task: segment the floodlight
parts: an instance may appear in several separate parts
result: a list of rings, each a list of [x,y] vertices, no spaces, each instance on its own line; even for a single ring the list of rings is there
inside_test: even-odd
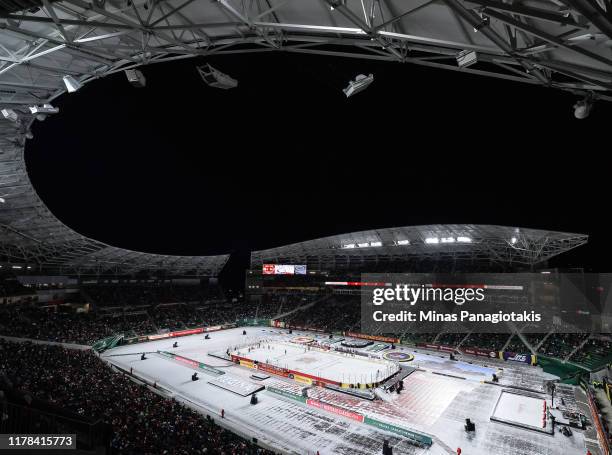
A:
[[[410,241],[408,240],[398,240],[397,243],[397,245],[409,245],[410,243]]]
[[[426,238],[425,241],[426,244],[437,244],[439,243],[439,239],[436,237],[432,237],[430,238]]]
[[[0,112],[1,112],[3,117],[8,120],[12,122],[17,122],[19,118],[17,114],[14,110],[10,109],[2,109]]]
[[[362,75],[364,74],[360,74],[355,77],[355,79],[350,81],[348,85],[343,91],[347,98],[356,94],[366,89],[374,80],[373,74],[369,74],[368,76]]]
[[[352,244],[348,244],[342,245],[342,248],[347,249],[355,248],[357,246],[354,243]]]
[[[69,75],[64,75],[63,77],[63,81],[65,85],[68,92],[68,93],[72,93],[75,92],[81,88],[81,83],[78,81],[73,77]]]
[[[41,106],[30,106],[29,108],[31,113],[35,116],[37,120],[42,121],[48,116],[46,115],[54,114],[59,112],[59,108],[53,106],[49,104],[44,104]]]
[[[512,237],[511,240],[511,244],[515,244],[517,242],[517,238],[516,237]]]
[[[471,238],[470,237],[460,236],[458,237],[457,238],[457,242],[465,243],[469,243],[471,242]]]
[[[380,247],[382,246],[382,242],[378,241],[374,242],[371,242],[370,245],[372,247]]]
[[[584,119],[588,117],[592,108],[593,104],[590,97],[586,97],[582,100],[580,100],[574,104],[573,109],[574,107],[574,114],[575,118],[580,119]]]
[[[361,248],[366,247],[370,246],[369,245],[369,243],[367,242],[363,243],[358,243],[357,246]]]
[[[234,88],[238,85],[238,81],[212,67],[209,63],[204,65],[196,68],[198,72],[206,84],[213,87],[223,89],[229,89]]]
[[[462,68],[467,67],[477,63],[477,55],[475,51],[463,50],[456,55],[457,65]]]
[[[134,87],[141,88],[146,86],[146,79],[142,72],[138,70],[134,69],[124,70],[128,80]]]

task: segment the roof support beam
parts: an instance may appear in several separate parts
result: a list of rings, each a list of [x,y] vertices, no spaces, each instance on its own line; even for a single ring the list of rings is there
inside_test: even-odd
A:
[[[508,12],[516,15],[534,19],[542,20],[568,26],[588,29],[588,25],[577,22],[570,16],[562,13],[544,9],[509,3],[503,3],[497,0],[466,0],[471,3],[497,10]]]
[[[508,15],[495,11],[489,8],[484,8],[482,13],[486,15],[494,18],[515,28],[523,31],[544,40],[548,42],[577,53],[581,55],[605,64],[612,68],[612,61],[604,57],[579,47],[575,45],[571,45],[561,39],[516,20]]]
[[[601,10],[595,1],[583,0],[561,0],[567,5],[589,20],[591,22],[603,33],[609,38],[612,39],[612,21],[603,10]]]
[[[459,0],[443,0],[449,7],[460,15],[467,22],[477,30],[481,32],[491,41],[510,56],[516,60],[520,65],[524,67],[528,74],[532,74],[544,84],[549,85],[549,80],[540,70],[535,67],[528,61],[522,58],[496,31],[491,28],[489,24],[485,21],[472,10],[466,9]]]

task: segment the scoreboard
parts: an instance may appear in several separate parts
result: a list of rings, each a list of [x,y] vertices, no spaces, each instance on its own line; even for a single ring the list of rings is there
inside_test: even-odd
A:
[[[265,275],[306,275],[306,265],[296,265],[274,264],[263,264],[262,269],[262,273]]]

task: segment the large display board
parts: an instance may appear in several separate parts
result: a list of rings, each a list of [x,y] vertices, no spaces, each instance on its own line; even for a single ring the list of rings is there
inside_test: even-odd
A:
[[[306,265],[298,265],[276,264],[263,264],[262,269],[262,273],[265,275],[306,275]]]

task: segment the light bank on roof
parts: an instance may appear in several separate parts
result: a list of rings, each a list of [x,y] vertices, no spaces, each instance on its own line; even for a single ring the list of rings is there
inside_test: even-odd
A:
[[[424,225],[372,230],[336,235],[274,248],[251,252],[251,268],[256,269],[266,264],[304,264],[316,270],[355,269],[370,265],[389,264],[423,260],[440,261],[475,261],[503,263],[511,265],[533,266],[588,242],[588,235],[533,229],[491,225],[454,224],[450,225]]]
[[[264,2],[229,0],[15,0],[0,0],[0,108],[13,107],[27,115],[29,105],[50,102],[60,94],[101,77],[143,65],[189,58],[215,55],[251,52],[287,52],[348,57],[406,63],[469,73],[562,90],[597,99],[612,100],[612,5],[609,0],[532,0],[525,2],[505,2],[501,0],[269,0]],[[423,90],[408,83],[397,90]]]

